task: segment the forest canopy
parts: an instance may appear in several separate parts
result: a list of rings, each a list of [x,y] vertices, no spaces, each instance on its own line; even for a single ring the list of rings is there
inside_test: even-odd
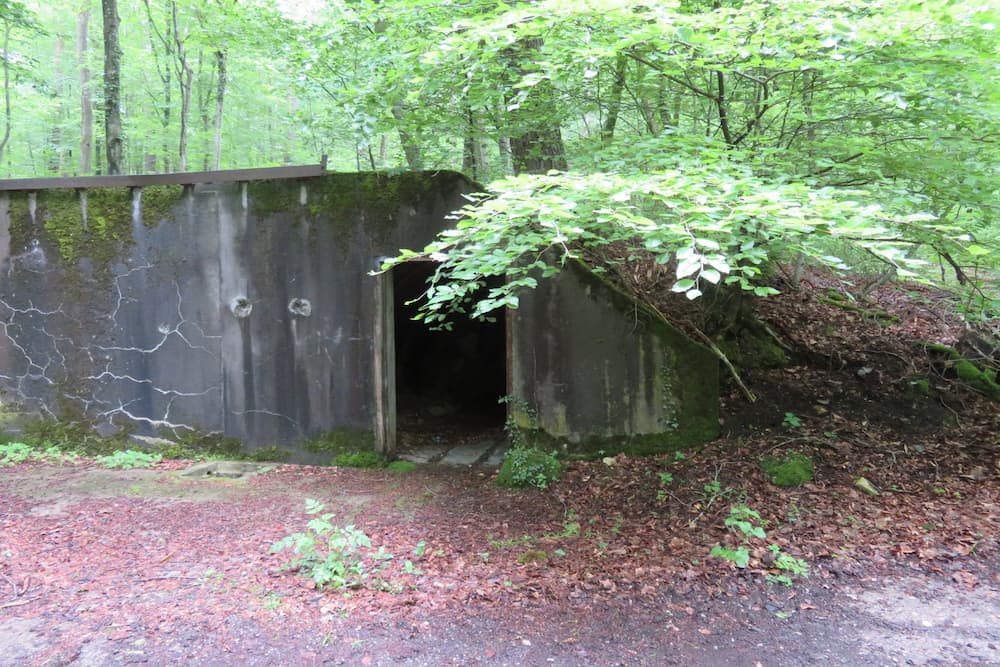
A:
[[[429,256],[442,262],[426,306],[429,320],[447,316],[491,276],[506,275],[509,281],[472,309],[478,314],[517,302],[517,292],[566,260],[613,246],[676,266],[674,290],[695,298],[715,284],[728,284],[759,295],[771,293],[763,271],[771,260],[818,261],[838,269],[863,267],[880,276],[908,275],[957,282],[969,290],[970,315],[994,312],[1000,240],[997,166],[1000,162],[1000,13],[993,2],[905,1],[547,0],[527,2],[400,0],[318,0],[308,3],[255,0],[0,0],[4,101],[0,139],[0,176],[15,177],[108,173],[108,108],[121,112],[121,172],[132,173],[316,163],[324,154],[336,170],[455,169],[488,186],[452,231],[431,247],[403,254]],[[107,5],[115,5],[121,70],[117,87],[107,87]],[[121,98],[109,106],[109,90]]]

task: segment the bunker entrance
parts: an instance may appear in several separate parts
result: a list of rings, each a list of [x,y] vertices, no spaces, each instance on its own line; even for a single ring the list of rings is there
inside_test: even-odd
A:
[[[507,409],[498,400],[506,394],[506,329],[502,312],[492,322],[472,320],[466,317],[455,317],[451,330],[431,330],[421,321],[412,320],[418,309],[418,303],[407,303],[418,299],[424,292],[438,264],[431,262],[410,262],[393,268],[397,434],[400,447],[405,448],[436,443],[453,445],[466,440],[501,437]]]

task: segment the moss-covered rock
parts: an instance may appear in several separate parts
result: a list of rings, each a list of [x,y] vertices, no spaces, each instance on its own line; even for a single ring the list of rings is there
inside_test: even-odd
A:
[[[983,394],[994,401],[1000,401],[1000,385],[997,381],[997,373],[994,369],[980,366],[971,360],[965,357],[955,349],[944,345],[936,344],[927,344],[928,351],[944,358],[947,365],[951,367],[958,379],[971,388]]]
[[[814,462],[807,456],[798,452],[791,452],[781,459],[769,456],[762,458],[761,467],[767,475],[770,482],[781,487],[792,487],[799,486],[812,480],[814,475]]]

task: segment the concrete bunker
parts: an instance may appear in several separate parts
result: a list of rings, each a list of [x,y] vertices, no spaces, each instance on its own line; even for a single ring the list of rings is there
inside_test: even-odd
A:
[[[704,441],[718,432],[718,369],[713,353],[683,336],[662,319],[576,264],[522,296],[521,307],[487,323],[455,320],[452,332],[433,332],[413,320],[411,301],[423,291],[434,264],[416,262],[375,274],[381,259],[406,248],[423,248],[447,227],[476,185],[455,172],[334,174],[320,166],[202,173],[0,181],[0,401],[23,411],[88,420],[96,426],[127,428],[139,435],[211,433],[239,439],[249,451],[276,446],[292,450],[293,462],[329,463],[330,453],[309,448],[325,436],[395,456],[400,434],[415,426],[500,430],[508,418],[549,444],[572,451],[657,451]]]

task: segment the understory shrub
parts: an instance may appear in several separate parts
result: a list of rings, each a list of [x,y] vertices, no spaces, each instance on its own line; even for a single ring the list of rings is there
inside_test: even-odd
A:
[[[561,477],[562,467],[560,463],[552,454],[534,447],[516,447],[509,450],[502,464],[497,477],[497,484],[507,487],[518,488],[533,486],[540,489],[545,489],[550,484]]]

